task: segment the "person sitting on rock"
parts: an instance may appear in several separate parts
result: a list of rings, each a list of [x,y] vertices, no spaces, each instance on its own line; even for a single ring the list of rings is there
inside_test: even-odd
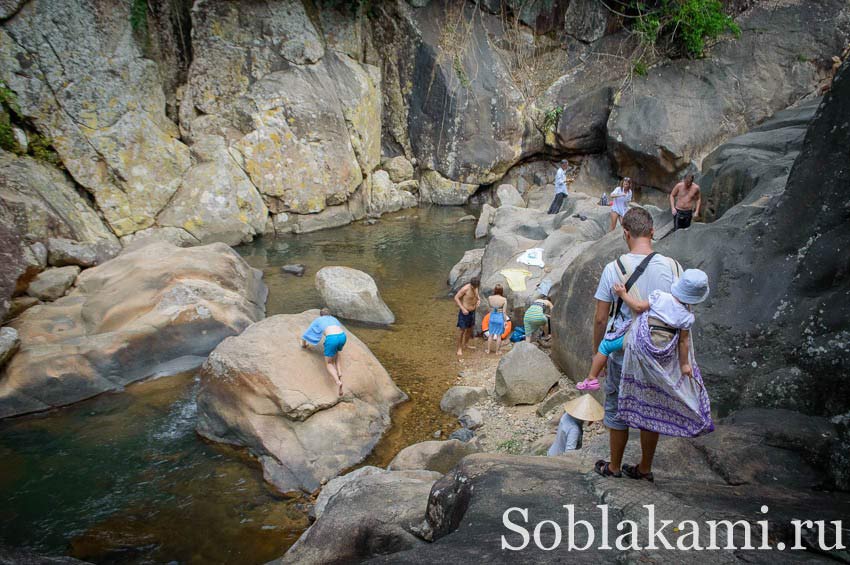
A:
[[[475,324],[475,311],[481,303],[479,291],[480,283],[480,277],[473,277],[470,282],[463,286],[455,295],[454,300],[459,309],[457,321],[457,326],[459,329],[459,333],[457,341],[457,355],[462,356],[464,346],[474,350],[474,347],[468,343],[472,336],[473,328]]]
[[[611,196],[610,229],[609,231],[613,231],[616,227],[618,222],[622,224],[622,218],[629,209],[629,202],[633,199],[632,180],[628,177],[623,179],[622,185],[617,187],[612,191]]]
[[[326,368],[338,387],[338,396],[343,396],[342,372],[340,365],[341,352],[347,340],[345,330],[337,318],[331,316],[329,308],[322,308],[319,317],[312,322],[301,338],[301,347],[306,348],[310,345],[316,346],[324,336],[324,353]]]
[[[669,197],[671,208],[671,212],[674,216],[674,225],[673,230],[684,229],[689,228],[694,217],[698,217],[701,204],[701,194],[699,185],[694,183],[694,175],[689,172],[682,181],[675,185]]]
[[[491,351],[491,343],[495,341],[495,353],[499,354],[502,342],[502,334],[504,333],[507,320],[507,300],[504,296],[504,290],[502,284],[496,284],[494,288],[493,295],[488,298],[488,302],[490,307],[490,313],[486,351],[488,355]]]
[[[584,423],[602,420],[604,413],[602,406],[589,394],[585,394],[570,401],[563,405],[564,413],[560,420],[554,442],[547,452],[548,457],[560,455],[568,451],[580,449],[582,444],[583,430]]]
[[[555,195],[547,214],[557,214],[560,210],[564,201],[568,195],[566,170],[567,170],[569,163],[566,159],[561,161],[556,173],[555,180]]]
[[[708,292],[707,274],[698,269],[689,269],[684,272],[681,278],[672,285],[670,294],[657,289],[651,293],[648,301],[640,300],[631,295],[621,283],[614,284],[613,291],[635,315],[648,311],[650,328],[671,333],[678,333],[680,338],[678,354],[682,374],[691,377],[692,371],[689,360],[689,332],[695,320],[692,306],[706,299]],[[578,390],[596,390],[600,388],[598,380],[606,365],[609,355],[615,352],[622,351],[627,332],[631,325],[631,322],[618,332],[606,335],[600,344],[597,352],[593,357],[590,371],[588,377],[577,385]],[[704,291],[699,293],[685,292],[684,288],[698,288]]]
[[[527,308],[523,319],[526,341],[531,343],[533,334],[541,329],[544,335],[544,339],[548,339],[547,326],[548,328],[549,317],[546,313],[547,309],[550,313],[554,305],[545,296],[534,300],[531,306]]]

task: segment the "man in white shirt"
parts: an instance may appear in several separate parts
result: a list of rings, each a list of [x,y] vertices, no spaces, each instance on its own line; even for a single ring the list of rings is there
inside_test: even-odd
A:
[[[565,159],[561,161],[556,173],[555,182],[555,194],[554,199],[548,211],[548,214],[557,214],[560,210],[564,201],[568,196],[566,172],[569,164],[567,160]]]
[[[623,472],[633,478],[652,480],[651,468],[659,433],[641,430],[640,439],[642,456],[639,465],[623,465],[622,460],[629,435],[628,427],[617,415],[623,355],[621,351],[609,355],[605,383],[604,423],[609,430],[610,452],[610,461],[599,460],[594,469],[604,476],[621,477]],[[647,257],[652,254],[653,221],[651,216],[644,208],[631,208],[622,219],[624,238],[629,249],[629,253],[620,257],[620,261],[629,273],[634,272]],[[609,325],[610,304],[617,303],[617,297],[613,290],[614,285],[622,282],[620,274],[621,268],[614,260],[604,268],[595,296],[596,302],[593,338],[593,354],[597,351]],[[654,290],[669,292],[674,281],[674,273],[671,260],[655,253],[646,265],[645,269],[633,284],[645,301]],[[610,331],[622,330],[630,321],[632,313],[624,302],[611,323]]]

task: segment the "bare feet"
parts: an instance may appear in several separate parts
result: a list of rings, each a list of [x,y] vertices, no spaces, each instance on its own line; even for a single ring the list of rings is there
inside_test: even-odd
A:
[[[463,354],[462,349],[458,349],[457,351],[457,355],[458,357],[462,357]]]

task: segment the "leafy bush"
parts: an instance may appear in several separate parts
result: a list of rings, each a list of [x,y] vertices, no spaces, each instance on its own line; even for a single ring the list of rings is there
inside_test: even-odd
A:
[[[12,125],[12,116],[20,117],[20,108],[15,93],[0,81],[0,148],[12,152],[20,154],[22,151],[13,132]]]
[[[131,26],[134,31],[145,33],[147,30],[147,0],[133,0],[132,7],[131,5],[130,20]]]
[[[650,4],[633,0],[631,7],[636,16],[632,28],[643,43],[655,46],[662,35],[668,34],[672,44],[682,49],[687,56],[694,57],[701,57],[707,42],[728,31],[739,37],[740,29],[730,16],[724,13],[720,0],[658,0]]]
[[[544,132],[554,132],[557,127],[558,122],[563,112],[563,107],[557,107],[549,110],[544,114],[543,126]]]

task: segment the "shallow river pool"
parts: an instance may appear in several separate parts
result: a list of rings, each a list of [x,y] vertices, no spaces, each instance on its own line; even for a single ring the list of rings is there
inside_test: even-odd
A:
[[[28,548],[51,554],[67,554],[97,563],[263,563],[285,552],[307,525],[307,500],[282,496],[264,483],[259,467],[243,452],[203,441],[194,433],[196,375],[186,374],[135,384],[122,393],[110,394],[45,414],[0,423],[0,544]],[[438,410],[442,393],[453,384],[459,367],[453,352],[455,313],[445,282],[448,272],[464,251],[477,245],[472,236],[474,224],[457,220],[468,212],[455,208],[413,209],[385,217],[374,225],[357,224],[312,234],[261,239],[237,249],[251,265],[262,270],[269,289],[267,315],[293,313],[322,306],[312,280],[316,270],[327,265],[347,265],[371,273],[398,321],[390,329],[348,325],[371,349],[411,400],[393,411],[393,426],[365,463],[384,465],[404,446],[430,438],[437,429],[447,433],[455,428],[454,420]],[[308,273],[302,278],[280,273],[280,265],[303,262]]]

